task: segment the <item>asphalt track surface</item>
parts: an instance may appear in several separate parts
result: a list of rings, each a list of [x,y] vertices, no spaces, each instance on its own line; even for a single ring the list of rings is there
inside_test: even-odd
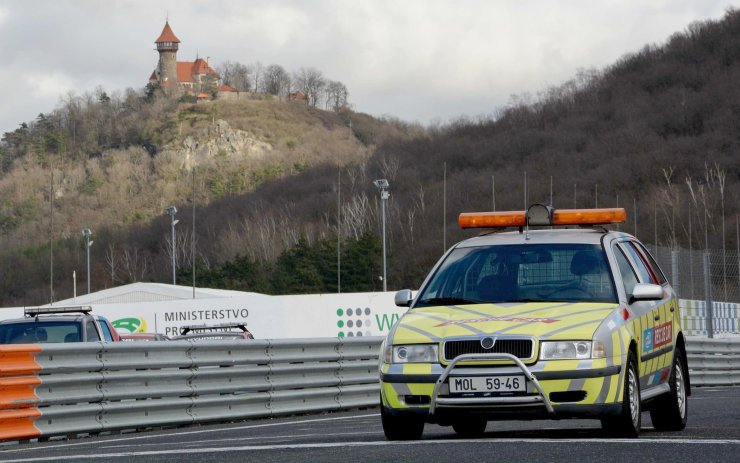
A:
[[[387,442],[384,437],[377,409],[319,415],[245,421],[237,423],[164,429],[153,431],[22,444],[8,443],[0,446],[0,462],[208,462],[425,462],[507,462],[511,461],[584,462],[740,462],[740,387],[721,388],[695,388],[689,400],[689,424],[683,432],[661,433],[653,431],[648,413],[643,414],[642,434],[639,439],[612,439],[603,434],[598,421],[588,420],[489,422],[485,436],[479,439],[459,439],[451,428],[427,424],[422,440],[411,442]]]

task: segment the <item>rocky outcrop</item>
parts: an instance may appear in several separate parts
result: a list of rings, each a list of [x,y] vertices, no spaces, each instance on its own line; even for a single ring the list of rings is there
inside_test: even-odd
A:
[[[224,120],[220,119],[210,126],[200,139],[189,136],[183,140],[180,147],[174,148],[182,162],[182,167],[188,170],[208,159],[218,156],[233,156],[258,159],[272,152],[272,146],[262,141],[252,138],[248,132],[233,128]]]

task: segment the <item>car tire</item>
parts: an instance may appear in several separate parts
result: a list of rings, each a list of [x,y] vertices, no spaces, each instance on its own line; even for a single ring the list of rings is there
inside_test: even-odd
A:
[[[396,441],[419,440],[423,434],[424,422],[421,418],[413,415],[399,413],[395,414],[388,413],[385,406],[381,405],[381,420],[384,433],[387,439],[391,441]]]
[[[669,380],[670,392],[662,397],[658,398],[650,411],[651,420],[656,431],[678,431],[683,430],[686,426],[688,413],[686,371],[683,364],[683,351],[677,350],[674,355],[674,359],[671,374]]]
[[[466,438],[472,438],[481,437],[485,432],[487,424],[487,420],[480,418],[469,418],[471,417],[457,421],[455,421],[452,425],[453,430],[460,436]]]
[[[614,436],[631,438],[638,437],[641,425],[641,402],[638,369],[634,354],[631,351],[628,357],[625,372],[622,406],[620,414],[616,416],[603,418],[601,419],[602,428],[609,434]]]

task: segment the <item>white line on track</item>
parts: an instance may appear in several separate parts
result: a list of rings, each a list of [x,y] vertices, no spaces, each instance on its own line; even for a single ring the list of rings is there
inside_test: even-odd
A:
[[[241,441],[261,441],[303,438],[326,437],[325,433],[322,434],[311,433],[295,435],[297,434],[282,435],[245,437],[225,438],[217,438],[202,440],[189,440],[185,443],[179,443],[180,446],[186,445],[190,446],[195,445],[199,445],[203,443],[207,443],[214,445],[217,443],[222,443]],[[107,442],[102,442],[95,448],[104,449],[126,448],[130,446],[125,444],[115,445],[105,445]],[[345,433],[332,433],[331,437],[346,436],[357,436],[357,432],[349,432]],[[152,446],[161,446],[163,443],[156,442],[152,443],[136,443],[137,447]]]
[[[716,439],[575,439],[540,439],[509,438],[505,439],[478,439],[456,440],[428,440],[397,442],[380,441],[364,442],[347,442],[325,443],[240,446],[227,448],[219,447],[212,448],[159,450],[110,453],[97,453],[93,455],[69,455],[63,456],[26,458],[10,460],[4,460],[4,463],[18,463],[29,462],[81,460],[141,457],[162,455],[207,454],[234,452],[264,451],[277,450],[297,450],[320,449],[344,447],[360,447],[425,445],[426,446],[436,444],[447,446],[458,444],[468,444],[472,443],[485,444],[517,443],[538,444],[546,444],[581,443],[612,444],[617,443],[639,445],[643,444],[694,445],[740,445],[740,440]]]
[[[214,427],[207,427],[202,429],[187,431],[164,433],[157,433],[153,431],[146,434],[139,434],[123,437],[92,441],[88,440],[84,441],[62,444],[57,444],[49,448],[59,448],[90,445],[92,444],[97,445],[106,444],[114,442],[123,442],[133,440],[148,439],[173,436],[178,436],[207,433],[210,434],[214,432]],[[358,415],[335,417],[320,418],[296,421],[286,421],[220,428],[221,431],[227,431],[261,428],[279,426],[287,426],[307,424],[321,422],[380,417],[379,412],[374,414]],[[0,455],[12,452],[21,452],[36,451],[40,447],[27,447],[20,449],[0,449]]]

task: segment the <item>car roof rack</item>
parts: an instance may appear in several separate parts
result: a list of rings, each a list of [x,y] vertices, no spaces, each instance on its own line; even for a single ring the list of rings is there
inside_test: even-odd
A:
[[[92,310],[92,306],[58,306],[56,307],[41,307],[25,308],[23,313],[27,316],[31,317],[40,315],[55,314],[74,313],[78,313],[89,314]]]
[[[180,334],[184,335],[190,332],[199,331],[222,331],[229,328],[237,328],[243,331],[243,332],[247,332],[246,323],[242,322],[237,322],[235,323],[227,323],[211,325],[188,325],[180,327]]]

